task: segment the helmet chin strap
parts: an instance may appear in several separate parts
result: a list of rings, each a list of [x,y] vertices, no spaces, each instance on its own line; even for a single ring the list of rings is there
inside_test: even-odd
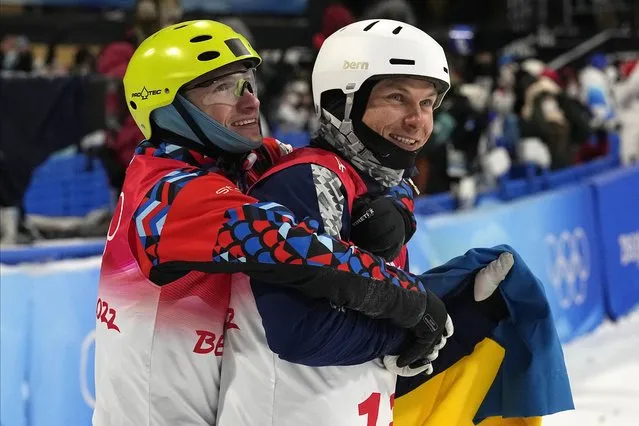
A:
[[[350,120],[350,115],[352,110],[354,99],[354,93],[350,93],[346,95],[344,111],[344,117],[339,126],[339,129],[342,134],[347,135],[353,131],[353,124],[351,118]]]
[[[362,173],[371,177],[384,187],[391,187],[397,185],[401,179],[404,172],[403,170],[392,169],[383,165],[377,158],[373,152],[369,149],[365,145],[353,131],[344,135],[344,130],[350,128],[352,124],[350,118],[344,125],[342,120],[323,108],[322,113],[323,117],[317,135],[320,143],[326,143],[334,148],[348,161],[352,163],[354,167]]]

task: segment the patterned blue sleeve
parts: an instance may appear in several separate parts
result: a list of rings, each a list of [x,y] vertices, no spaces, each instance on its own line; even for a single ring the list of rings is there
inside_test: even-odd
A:
[[[397,353],[407,333],[386,320],[375,320],[353,311],[337,309],[327,301],[307,298],[300,293],[285,287],[252,280],[252,288],[263,323],[270,348],[284,360],[311,366],[351,365],[363,363],[387,354]],[[319,197],[330,197],[327,193],[316,186],[321,184],[308,164],[294,166],[283,170],[265,180],[249,194],[263,201],[272,201],[287,206],[297,218],[309,217],[320,223],[318,232],[323,233],[326,211],[321,212]],[[339,210],[348,213],[344,204]],[[339,201],[339,194],[334,198]]]

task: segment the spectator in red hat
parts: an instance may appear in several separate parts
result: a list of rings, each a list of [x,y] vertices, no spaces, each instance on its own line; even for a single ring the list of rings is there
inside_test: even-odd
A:
[[[351,12],[343,5],[338,3],[338,4],[329,5],[324,11],[322,23],[322,30],[313,36],[313,45],[318,51],[326,38],[338,30],[355,21],[355,19]]]
[[[558,85],[562,87],[563,87],[562,81],[558,72],[551,68],[545,68],[540,75],[540,78],[543,77],[551,79],[554,82]]]
[[[99,56],[97,62],[97,72],[113,79],[108,88],[105,96],[106,124],[104,130],[92,133],[84,137],[81,145],[85,151],[97,156],[101,161],[108,175],[111,187],[115,194],[119,194],[124,179],[125,171],[132,158],[137,144],[145,138],[136,125],[127,108],[123,91],[122,80],[129,62],[137,46],[137,36],[134,29],[127,31],[122,40],[107,44]]]

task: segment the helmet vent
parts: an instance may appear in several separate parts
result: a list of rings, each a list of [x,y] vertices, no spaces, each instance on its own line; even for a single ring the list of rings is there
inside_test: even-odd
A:
[[[132,109],[136,110],[137,108],[137,106],[135,102],[134,101],[130,101],[130,105],[132,108]]]
[[[393,34],[397,35],[402,30],[402,26],[399,26],[395,28],[392,32]]]
[[[197,43],[205,41],[212,39],[212,36],[210,35],[201,35],[199,36],[194,37],[189,41],[192,43]]]
[[[363,31],[368,31],[380,21],[376,21],[374,22],[373,22],[367,26],[365,27]]]
[[[215,59],[220,56],[220,53],[216,51],[205,51],[207,52],[200,53],[197,57],[199,61],[209,61]]]
[[[415,61],[411,59],[391,58],[389,61],[391,65],[415,65]]]
[[[184,25],[180,25],[173,28],[175,30],[183,28],[187,26],[189,24],[182,24]]]
[[[449,71],[447,67],[443,67],[443,71],[447,74],[449,73]]]

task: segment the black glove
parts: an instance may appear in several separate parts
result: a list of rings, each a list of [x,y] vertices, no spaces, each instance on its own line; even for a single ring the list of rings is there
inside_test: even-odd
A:
[[[437,351],[445,345],[447,340],[453,333],[453,328],[452,321],[448,315],[444,303],[433,293],[429,290],[426,290],[428,296],[426,309],[422,317],[418,323],[410,329],[413,335],[409,339],[405,348],[401,351],[396,363],[398,367],[402,368],[408,366],[412,368],[417,368],[423,365],[428,364],[437,356]]]
[[[410,219],[407,212],[398,209],[393,200],[386,196],[373,197],[369,196],[363,196],[354,201],[351,215],[352,219],[350,240],[356,245],[361,248],[383,258],[388,261],[394,260],[399,254],[406,241],[407,229],[411,227]]]

